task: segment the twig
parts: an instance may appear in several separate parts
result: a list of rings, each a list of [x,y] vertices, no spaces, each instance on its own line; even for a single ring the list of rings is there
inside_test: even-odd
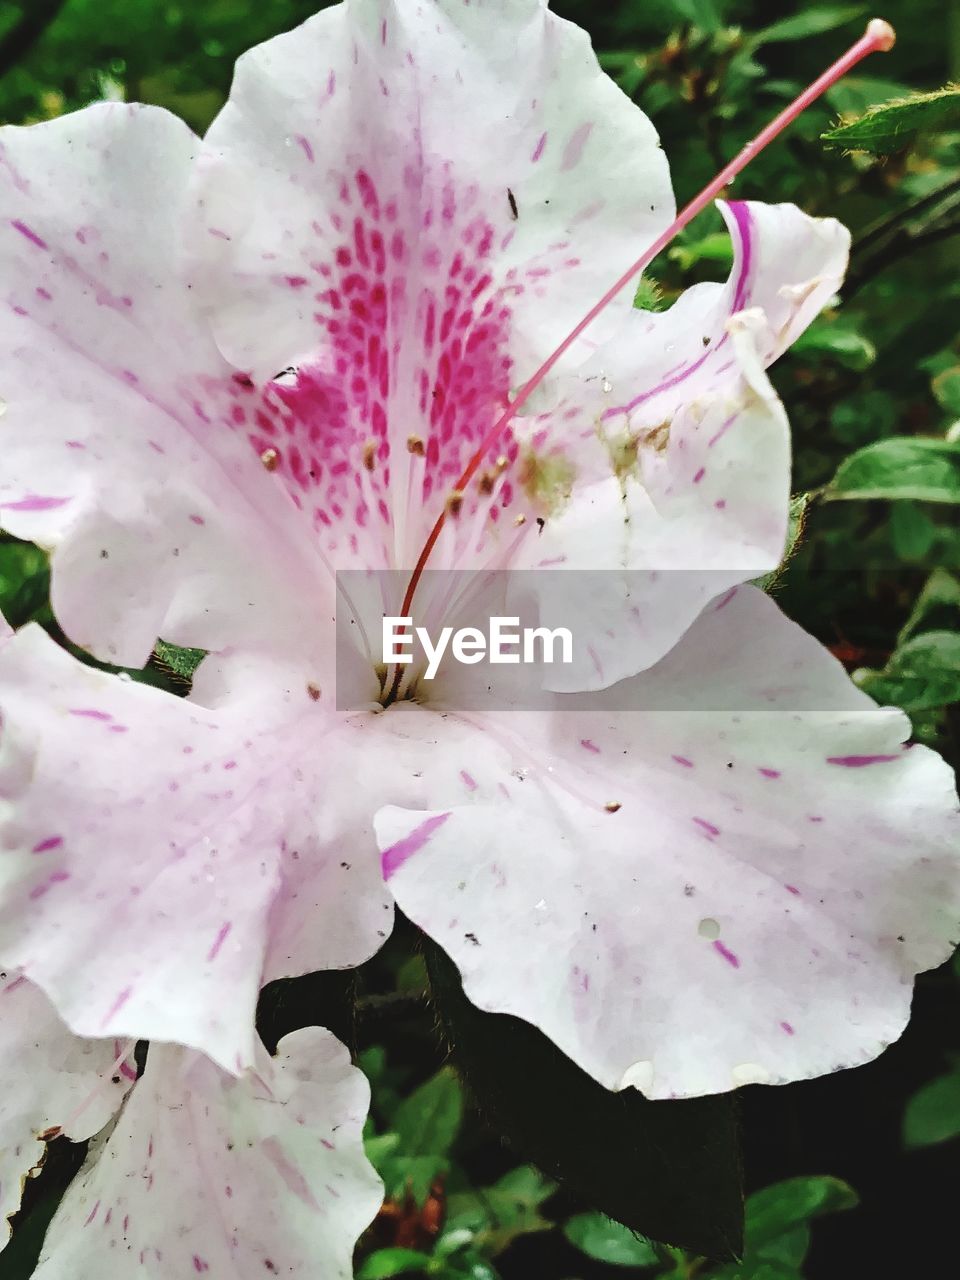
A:
[[[59,15],[67,0],[27,0],[26,7],[20,19],[0,41],[0,77],[5,75],[16,66]]]
[[[960,234],[960,220],[925,227],[916,231],[903,228],[880,250],[871,255],[863,265],[849,275],[843,291],[844,301],[848,301],[868,283],[888,267],[919,249]]]
[[[855,253],[860,253],[904,223],[910,221],[921,213],[955,193],[960,193],[960,177],[942,185],[910,205],[895,211],[875,222],[858,237],[854,250]]]

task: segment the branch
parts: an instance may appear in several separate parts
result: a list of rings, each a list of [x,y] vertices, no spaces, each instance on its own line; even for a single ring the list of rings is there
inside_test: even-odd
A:
[[[13,27],[0,41],[0,77],[5,75],[16,66],[59,15],[67,0],[28,0],[28,6],[17,23]]]
[[[862,265],[849,274],[842,295],[845,302],[849,301],[855,294],[884,270],[919,249],[960,234],[960,220],[915,229],[903,228],[886,243],[880,250],[869,257]]]

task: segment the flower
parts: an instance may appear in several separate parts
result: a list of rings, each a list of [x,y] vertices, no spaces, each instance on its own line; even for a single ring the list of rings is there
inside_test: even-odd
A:
[[[7,456],[0,498],[5,527],[52,550],[52,602],[66,634],[101,660],[135,667],[157,640],[209,650],[187,701],[80,665],[28,626],[0,654],[5,730],[1,780],[11,810],[0,868],[0,955],[40,986],[76,1035],[172,1040],[242,1078],[258,1064],[252,1012],[263,981],[362,961],[388,932],[392,898],[457,961],[471,999],[532,1021],[602,1084],[667,1098],[795,1079],[869,1059],[903,1029],[913,974],[947,955],[957,920],[956,802],[947,767],[923,747],[903,748],[908,721],[857,692],[833,658],[745,582],[778,563],[787,527],[789,468],[786,417],[763,371],[836,291],[846,257],[847,233],[789,206],[727,205],[737,259],[726,286],[697,286],[661,317],[635,313],[624,289],[552,367],[527,415],[489,439],[517,381],[529,377],[621,267],[672,224],[666,163],[649,122],[600,72],[583,34],[532,0],[473,6],[465,0],[350,0],[242,58],[228,105],[202,145],[163,111],[112,104],[0,137],[9,198],[4,234]],[[645,573],[639,634],[617,590],[600,602],[594,664],[544,712],[458,713],[454,703],[419,701],[368,662],[347,712],[333,698],[335,569],[411,569],[424,545],[441,569],[529,568],[558,555],[568,564]],[[691,570],[667,590],[660,570]]]
[[[117,1114],[113,1125],[94,1140],[85,1165],[69,1188],[51,1223],[35,1275],[47,1279],[102,1276],[121,1265],[140,1266],[162,1275],[223,1274],[244,1278],[267,1274],[309,1275],[320,1265],[326,1277],[350,1278],[354,1242],[381,1206],[382,1184],[363,1154],[361,1135],[370,1089],[343,1046],[323,1028],[305,1028],[283,1038],[273,1059],[260,1047],[256,1069],[236,1079],[195,1052],[153,1044],[139,1080],[132,1059],[113,1041],[81,1040],[67,1031],[37,988],[19,976],[0,987],[4,1013],[2,1050],[4,1101],[0,1127],[5,1217],[19,1208],[19,1188],[38,1160],[37,1144],[66,1132],[74,1141],[94,1136]]]

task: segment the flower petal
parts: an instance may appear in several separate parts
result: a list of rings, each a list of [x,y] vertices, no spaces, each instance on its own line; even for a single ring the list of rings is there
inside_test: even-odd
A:
[[[19,1208],[24,1181],[40,1163],[47,1140],[62,1133],[79,1142],[100,1131],[116,1112],[136,1073],[127,1061],[118,1062],[124,1047],[115,1040],[82,1040],[70,1033],[40,990],[22,976],[11,972],[0,975],[0,1220],[6,1222]]]
[[[387,911],[373,852],[323,871],[314,814],[321,806],[316,763],[303,749],[303,738],[328,719],[304,682],[248,667],[246,694],[215,710],[81,666],[33,626],[6,643],[0,656],[4,733],[0,783],[9,801],[0,869],[0,952],[46,991],[72,1029],[83,1036],[113,1035],[174,1041],[203,1050],[228,1070],[241,1070],[251,1062],[254,1012],[266,952],[300,882],[296,878],[302,855],[304,881],[330,890],[316,904],[310,966],[354,964],[376,950]]]
[[[7,177],[5,215],[0,221],[0,265],[6,296],[0,307],[0,341],[4,345],[4,465],[0,485],[0,522],[15,535],[54,549],[52,599],[56,615],[72,639],[106,661],[135,667],[144,664],[158,635],[172,642],[211,649],[243,642],[300,653],[316,633],[308,607],[333,590],[306,523],[280,482],[268,474],[245,436],[264,398],[222,360],[193,305],[192,295],[178,275],[178,223],[197,142],[180,120],[158,109],[106,103],[35,127],[0,129],[0,162]]]
[[[616,338],[601,348],[578,375],[564,404],[523,424],[529,475],[550,471],[549,460],[566,459],[573,479],[570,501],[549,513],[540,535],[523,543],[515,567],[590,570],[579,583],[558,573],[538,578],[546,624],[556,626],[572,618],[595,618],[590,647],[575,663],[552,673],[555,689],[601,689],[658,661],[708,602],[730,587],[777,567],[787,531],[790,468],[789,433],[784,411],[763,371],[810,322],[838,287],[845,267],[850,236],[837,221],[809,218],[792,205],[721,204],[733,239],[735,262],[726,285],[695,285],[662,315],[635,311]]]
[[[489,272],[494,286],[507,287],[519,354],[532,370],[674,216],[666,161],[648,118],[601,72],[585,32],[547,12],[545,0],[503,0],[479,8],[457,0],[421,5],[408,0],[349,0],[243,55],[227,105],[208,133],[199,188],[205,287],[214,306],[219,338],[229,357],[266,375],[327,340],[333,290],[346,288],[347,269],[366,278],[424,283],[423,301],[435,296],[438,327],[455,291],[452,257],[477,268],[468,286]],[[387,325],[395,336],[415,317],[414,295],[393,283]],[[413,328],[404,337],[404,361],[420,359]],[[621,315],[630,307],[629,291],[620,302]]]
[[[49,1230],[36,1274],[37,1280],[96,1280],[119,1269],[141,1269],[160,1280],[207,1274],[249,1280],[275,1275],[349,1280],[354,1242],[381,1206],[382,1185],[364,1156],[361,1135],[369,1101],[369,1087],[342,1045],[328,1032],[314,1026],[285,1037],[273,1061],[261,1052],[256,1071],[234,1080],[199,1055],[160,1045],[151,1046],[146,1069],[112,1134],[69,1188]]]
[[[490,738],[513,742],[512,771],[477,773],[473,803],[426,811],[380,810],[375,823],[392,889],[402,910],[446,949],[461,969],[467,994],[481,1008],[514,1014],[535,1024],[597,1080],[613,1089],[634,1085],[657,1098],[721,1092],[745,1083],[792,1081],[867,1061],[899,1035],[908,1018],[912,976],[946,959],[960,930],[957,800],[948,767],[924,747],[901,748],[910,726],[901,712],[876,706],[850,683],[839,664],[753,588],[742,588],[704,613],[667,658],[645,675],[547,714],[512,712],[486,717]]]

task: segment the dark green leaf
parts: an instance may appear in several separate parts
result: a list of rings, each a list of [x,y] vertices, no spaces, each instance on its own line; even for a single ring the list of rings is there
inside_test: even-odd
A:
[[[859,1202],[856,1194],[847,1184],[836,1178],[825,1176],[809,1176],[789,1179],[764,1189],[750,1196],[747,1202],[745,1240],[747,1253],[758,1253],[784,1234],[816,1217],[854,1207]]]
[[[949,86],[927,94],[920,94],[871,108],[857,120],[846,122],[823,134],[822,139],[828,146],[850,150],[859,150],[881,155],[898,151],[910,145],[920,133],[938,132],[960,128],[960,87]]]
[[[904,1117],[904,1141],[908,1147],[922,1147],[945,1141],[960,1135],[960,1067],[930,1082],[924,1086],[909,1100]]]
[[[960,418],[960,367],[954,367],[941,372],[933,381],[933,391],[940,405],[952,416]]]
[[[394,1247],[379,1250],[368,1256],[357,1271],[356,1280],[386,1280],[390,1277],[422,1272],[431,1260],[430,1255],[410,1249]]]
[[[864,16],[866,9],[863,5],[851,6],[826,6],[809,7],[798,13],[769,25],[749,37],[749,45],[754,49],[769,43],[801,40],[833,30]]]
[[[930,631],[914,636],[897,649],[883,671],[870,673],[857,679],[862,688],[880,702],[899,706],[911,713],[946,706],[960,700],[960,633],[952,631]]]
[[[895,437],[866,446],[844,461],[824,494],[827,500],[902,499],[947,503],[960,503],[960,444],[925,438]]]
[[[572,1218],[564,1225],[564,1233],[567,1239],[582,1252],[593,1259],[611,1264],[634,1267],[649,1267],[657,1265],[659,1258],[649,1242],[639,1237],[627,1228],[600,1213],[583,1213]]]
[[[437,947],[423,939],[435,1003],[460,1069],[480,1108],[495,1129],[518,1153],[630,1229],[723,1261],[740,1253],[743,1213],[735,1104],[728,1096],[679,1101],[649,1101],[632,1089],[615,1094],[597,1084],[533,1027],[513,1017],[478,1011],[464,996],[456,968]]]
[[[400,1139],[400,1150],[406,1156],[423,1156],[446,1155],[455,1141],[462,1121],[463,1109],[462,1089],[456,1074],[449,1068],[444,1068],[402,1102],[393,1116],[392,1127]]]

